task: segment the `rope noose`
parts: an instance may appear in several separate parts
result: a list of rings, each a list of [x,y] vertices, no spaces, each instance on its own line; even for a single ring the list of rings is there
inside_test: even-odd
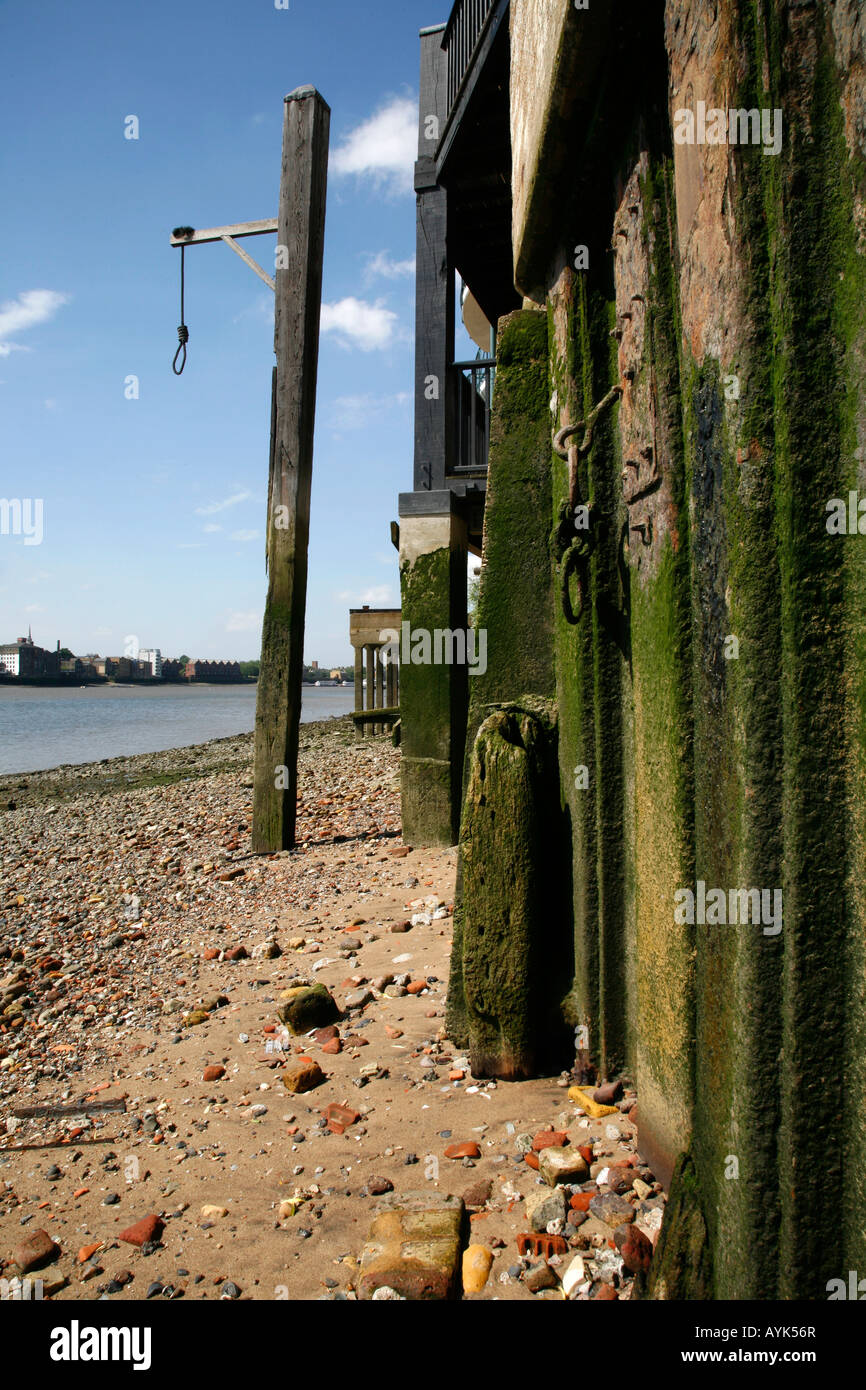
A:
[[[189,338],[189,331],[185,323],[184,301],[185,295],[185,246],[181,245],[181,277],[180,314],[181,322],[178,328],[178,336],[179,344],[173,360],[172,367],[175,374],[180,376],[186,364],[187,356],[187,345]],[[182,353],[182,357],[179,368],[177,362]]]

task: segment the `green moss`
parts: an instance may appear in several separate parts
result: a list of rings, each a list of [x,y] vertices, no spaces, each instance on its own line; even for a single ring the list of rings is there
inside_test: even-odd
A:
[[[678,1159],[672,1180],[662,1228],[654,1253],[644,1296],[652,1299],[672,1301],[710,1300],[714,1298],[712,1252],[701,1202],[701,1185],[698,1180],[694,1162],[690,1155],[684,1153]]]

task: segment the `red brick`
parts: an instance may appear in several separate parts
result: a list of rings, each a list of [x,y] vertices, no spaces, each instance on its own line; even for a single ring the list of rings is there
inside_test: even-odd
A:
[[[535,1153],[540,1152],[549,1147],[562,1147],[566,1145],[568,1138],[567,1132],[559,1132],[551,1130],[540,1131],[534,1138],[532,1148]]]
[[[354,1124],[361,1118],[360,1113],[336,1103],[330,1103],[323,1112],[323,1116],[327,1120],[328,1126],[332,1133],[341,1134],[349,1127]]]
[[[162,1232],[164,1224],[160,1216],[155,1213],[143,1218],[119,1234],[118,1239],[132,1245],[140,1247],[148,1242],[158,1240]]]
[[[476,1142],[468,1141],[463,1143],[449,1145],[445,1150],[445,1157],[452,1160],[459,1160],[465,1158],[478,1158],[482,1155],[479,1147]]]
[[[225,1067],[221,1065],[210,1065],[205,1067],[202,1078],[204,1082],[210,1082],[219,1080],[225,1075],[226,1071]]]

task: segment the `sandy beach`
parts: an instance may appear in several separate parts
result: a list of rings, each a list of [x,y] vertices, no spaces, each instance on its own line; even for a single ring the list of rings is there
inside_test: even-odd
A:
[[[301,727],[298,848],[261,858],[251,855],[252,739],[245,735],[182,750],[0,778],[0,1275],[13,1277],[15,1248],[36,1230],[45,1230],[60,1251],[40,1272],[46,1296],[69,1299],[170,1297],[280,1299],[355,1298],[359,1259],[380,1195],[423,1190],[465,1197],[468,1240],[492,1250],[493,1270],[475,1299],[562,1299],[558,1278],[580,1252],[587,1268],[579,1297],[629,1296],[632,1278],[614,1242],[614,1227],[589,1211],[570,1210],[559,1255],[542,1278],[514,1242],[528,1228],[524,1203],[540,1186],[525,1149],[540,1151],[550,1130],[592,1151],[586,1193],[627,1195],[638,1227],[654,1241],[661,1218],[662,1191],[635,1151],[631,1089],[600,1119],[568,1100],[569,1076],[509,1085],[472,1078],[468,1061],[443,1033],[457,851],[415,849],[400,838],[399,752],[387,738],[355,740],[349,720]],[[330,990],[342,1013],[332,1037],[289,1037],[276,1014],[285,990],[318,982]],[[89,1118],[15,1118],[13,1109],[83,1100],[124,1100],[125,1109]],[[299,1055],[313,1059],[325,1077],[313,1090],[291,1095],[281,1077]],[[119,1233],[147,1217],[160,1217],[161,1234],[151,1249],[120,1241]],[[358,1116],[337,1134],[324,1113],[333,1102]],[[468,1156],[446,1157],[446,1148],[467,1144]]]

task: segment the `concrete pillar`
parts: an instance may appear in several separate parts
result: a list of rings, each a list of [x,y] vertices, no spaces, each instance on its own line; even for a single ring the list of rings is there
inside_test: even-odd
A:
[[[467,665],[435,659],[446,655],[447,641],[436,651],[435,634],[467,629],[467,526],[459,511],[460,501],[449,491],[403,494],[400,499],[400,562],[402,601],[400,696],[402,727],[402,812],[404,837],[419,845],[454,845],[458,839],[468,691]]]

